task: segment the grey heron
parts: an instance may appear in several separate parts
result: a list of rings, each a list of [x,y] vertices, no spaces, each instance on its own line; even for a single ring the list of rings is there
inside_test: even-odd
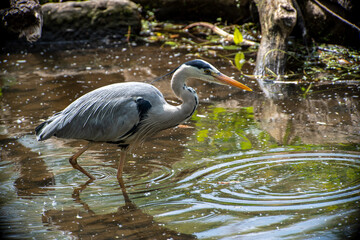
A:
[[[122,149],[118,166],[117,176],[118,180],[122,179],[123,168],[127,151],[133,148],[146,138],[162,130],[174,127],[187,120],[193,115],[199,103],[197,95],[194,89],[186,85],[186,81],[191,78],[215,83],[231,85],[248,91],[252,91],[249,87],[223,74],[209,63],[203,60],[193,60],[182,64],[172,72],[171,87],[176,96],[182,100],[182,104],[177,106],[171,105],[166,102],[161,92],[153,85],[141,82],[131,82],[117,83],[98,88],[80,97],[63,110],[55,114],[35,128],[36,135],[38,141],[45,140],[53,136],[60,138],[88,140],[88,144],[84,146],[69,159],[71,165],[92,179],[96,179],[77,163],[77,158],[89,148],[92,144],[102,142],[117,144]]]

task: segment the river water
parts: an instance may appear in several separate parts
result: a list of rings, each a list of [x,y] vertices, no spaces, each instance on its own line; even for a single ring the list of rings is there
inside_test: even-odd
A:
[[[85,141],[65,140],[53,138],[43,142],[36,142],[34,128],[52,114],[63,109],[78,97],[98,87],[117,82],[134,81],[151,82],[155,77],[165,74],[183,62],[196,58],[183,50],[173,50],[150,45],[134,46],[122,45],[115,48],[93,48],[57,51],[42,50],[31,52],[3,54],[0,62],[2,86],[0,121],[0,174],[1,190],[0,209],[1,231],[5,238],[19,239],[250,239],[343,239],[356,236],[359,230],[360,172],[360,88],[355,85],[329,85],[314,87],[311,93],[304,95],[296,91],[283,98],[272,100],[264,96],[255,81],[240,78],[238,72],[226,61],[219,58],[206,59],[221,71],[253,88],[255,92],[246,92],[233,88],[194,81],[187,82],[198,91],[200,105],[196,113],[185,125],[162,132],[128,155],[124,171],[124,182],[131,202],[126,202],[116,179],[117,163],[121,151],[114,145],[98,144],[79,157],[79,163],[98,179],[86,185],[87,177],[70,166],[68,159]],[[170,89],[169,78],[155,83],[171,104],[181,104]]]

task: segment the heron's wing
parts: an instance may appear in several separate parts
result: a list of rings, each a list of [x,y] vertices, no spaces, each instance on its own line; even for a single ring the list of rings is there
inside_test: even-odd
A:
[[[137,107],[136,100],[128,97],[116,97],[118,98],[105,99],[101,98],[84,101],[74,102],[75,104],[65,109],[62,114],[62,120],[55,134],[57,137],[68,138],[83,139],[95,141],[117,141],[134,127],[134,125],[138,124],[140,120],[139,114]]]
[[[38,140],[44,140],[54,136],[65,138],[83,139],[95,141],[107,141],[116,142],[127,136],[134,128],[144,117],[153,104],[154,106],[166,103],[161,93],[153,86],[148,84],[131,82],[133,83],[121,83],[109,85],[90,92],[77,99],[61,112],[51,117],[36,128],[36,132]]]

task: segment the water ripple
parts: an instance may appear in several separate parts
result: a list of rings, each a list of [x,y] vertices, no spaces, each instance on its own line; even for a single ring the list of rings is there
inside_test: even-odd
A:
[[[201,202],[220,209],[247,211],[268,211],[291,210],[322,208],[356,201],[360,201],[360,183],[359,179],[360,169],[360,156],[349,153],[341,153],[318,152],[314,153],[285,153],[238,159],[236,155],[229,158],[217,158],[223,162],[208,167],[202,168],[181,180],[177,189],[190,189],[195,199],[201,198]]]

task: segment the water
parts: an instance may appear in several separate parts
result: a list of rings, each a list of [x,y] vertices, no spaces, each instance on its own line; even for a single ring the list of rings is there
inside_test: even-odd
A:
[[[86,184],[87,177],[72,168],[67,160],[85,141],[53,139],[38,143],[34,136],[34,128],[44,119],[65,107],[79,96],[95,88],[115,82],[132,81],[149,81],[170,71],[184,61],[196,58],[186,52],[151,46],[124,47],[55,51],[43,50],[38,52],[1,55],[2,86],[0,134],[1,148],[0,174],[1,188],[0,213],[1,230],[4,236],[13,239],[117,239],[342,239],[356,236],[359,229],[360,173],[360,124],[359,87],[343,85],[315,87],[308,96],[290,92],[290,97],[270,101],[263,95],[254,82],[240,79],[236,71],[225,61],[218,59],[209,60],[224,73],[244,82],[257,91],[251,93],[239,91],[232,88],[190,81],[200,97],[200,105],[196,115],[184,126],[162,132],[129,155],[124,170],[124,180],[131,203],[126,202],[116,179],[117,163],[120,153],[116,146],[104,144],[96,145],[81,156],[79,163],[98,179]],[[155,84],[174,105],[180,103],[169,89],[169,79]]]

